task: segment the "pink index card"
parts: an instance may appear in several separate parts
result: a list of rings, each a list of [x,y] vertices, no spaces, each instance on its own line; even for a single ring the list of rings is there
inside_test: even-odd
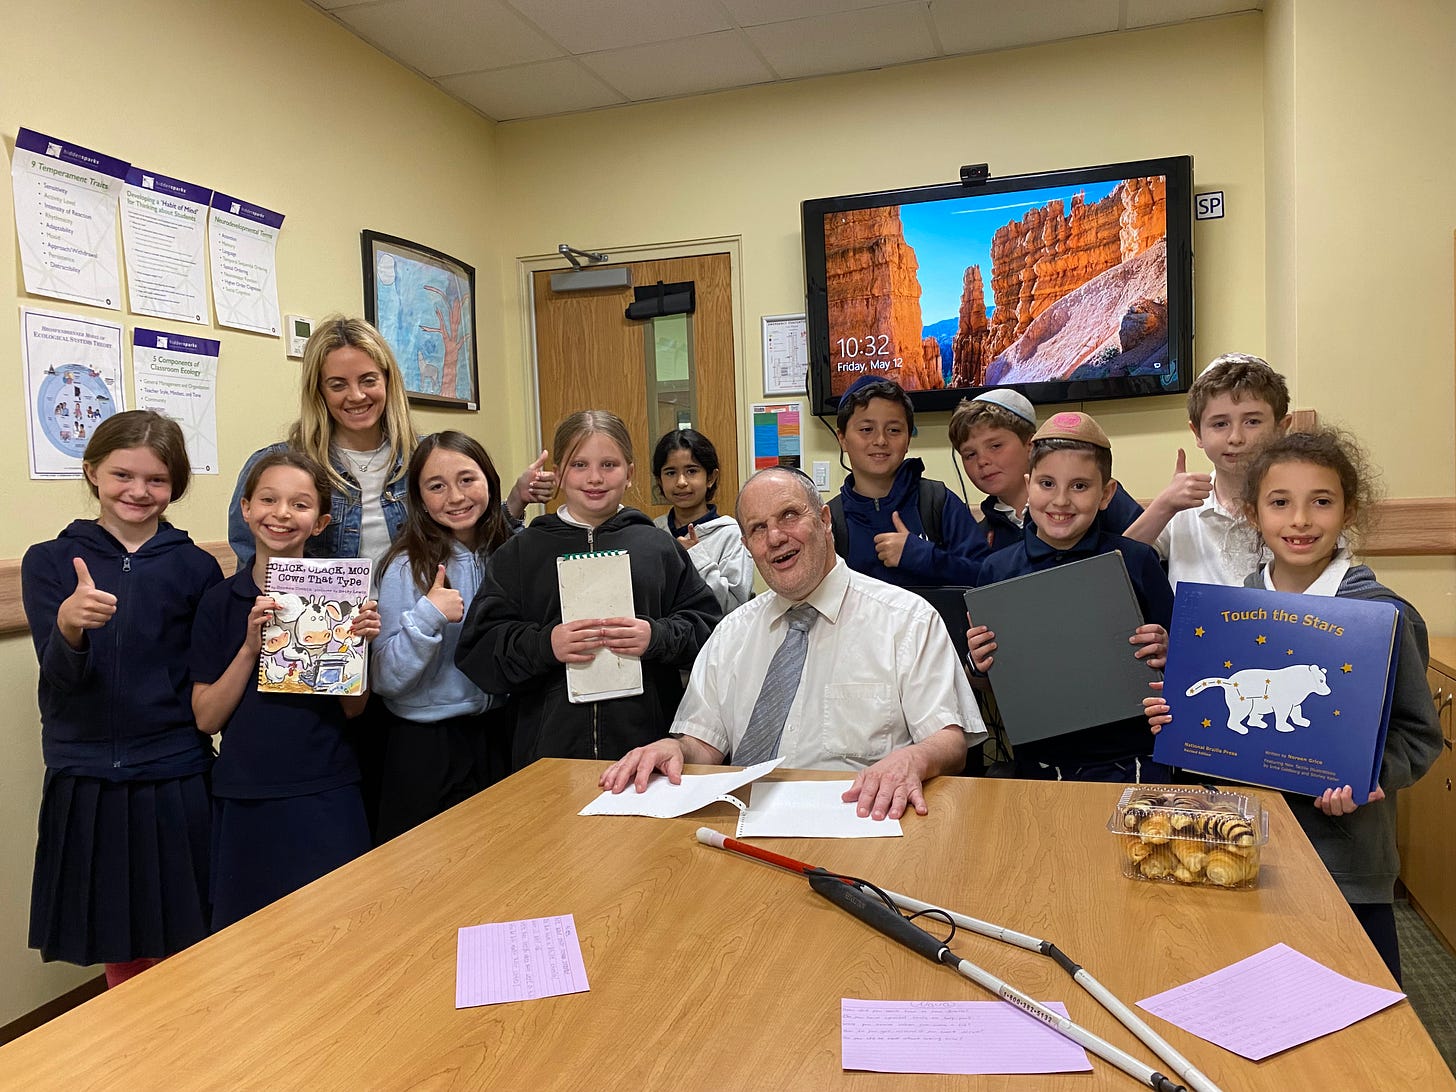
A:
[[[842,998],[841,1007],[842,1069],[897,1073],[974,1074],[1022,1074],[1091,1071],[1091,1063],[1081,1047],[1027,1013],[1006,1002],[914,1001],[877,1001]],[[1047,1007],[1067,1017],[1063,1002],[1044,1002]]]
[[[589,987],[572,914],[459,928],[457,951],[457,1008],[533,999],[587,991]]]
[[[1256,1061],[1344,1028],[1404,998],[1405,994],[1349,979],[1284,944],[1280,943],[1227,967],[1139,1002],[1139,1007],[1229,1051]]]

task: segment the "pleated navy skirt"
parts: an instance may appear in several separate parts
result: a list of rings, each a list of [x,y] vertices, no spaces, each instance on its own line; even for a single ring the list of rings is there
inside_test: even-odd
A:
[[[59,960],[81,965],[168,957],[208,935],[208,891],[211,812],[207,776],[201,773],[155,781],[108,781],[47,770],[43,789],[31,898],[29,943],[46,961]]]
[[[358,784],[351,785],[297,797],[258,799],[215,798],[213,802],[212,853],[212,926],[216,932],[321,877],[371,849],[369,826]]]

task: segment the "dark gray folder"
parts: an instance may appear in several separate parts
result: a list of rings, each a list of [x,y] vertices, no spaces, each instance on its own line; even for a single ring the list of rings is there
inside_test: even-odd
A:
[[[997,646],[989,677],[1010,743],[1031,742],[1142,715],[1142,698],[1152,695],[1147,684],[1161,677],[1134,657],[1136,649],[1128,640],[1144,619],[1120,552],[1111,552],[967,591],[965,603],[974,625],[986,625],[994,632]]]

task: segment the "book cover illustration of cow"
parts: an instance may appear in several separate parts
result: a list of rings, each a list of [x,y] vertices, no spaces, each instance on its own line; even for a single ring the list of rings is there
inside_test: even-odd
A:
[[[268,562],[264,592],[276,601],[272,622],[264,627],[257,688],[264,692],[345,696],[363,694],[367,688],[367,643],[352,633],[352,622],[369,595],[371,571],[370,559],[271,558]]]

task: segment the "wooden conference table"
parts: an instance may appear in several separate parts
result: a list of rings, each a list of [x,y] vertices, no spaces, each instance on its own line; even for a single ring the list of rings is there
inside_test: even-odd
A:
[[[1092,1074],[970,1077],[845,1073],[840,1066],[840,998],[987,1000],[975,985],[900,948],[813,893],[800,877],[696,843],[698,825],[732,833],[736,814],[726,803],[678,820],[579,817],[604,763],[543,761],[442,816],[0,1050],[0,1086],[19,1088],[341,1088],[946,1089],[1076,1090],[1139,1087],[1133,1079],[1094,1057]],[[928,786],[929,817],[908,816],[903,839],[763,841],[763,846],[1054,941],[1128,1004],[1283,941],[1354,978],[1390,987],[1390,977],[1278,795],[1264,793],[1272,822],[1258,890],[1243,892],[1137,883],[1118,874],[1119,849],[1104,827],[1119,793],[1116,786],[946,778]],[[1407,1001],[1343,1031],[1255,1065],[1150,1017],[1149,1022],[1224,1089],[1456,1087]],[[462,925],[573,913],[591,987],[582,994],[463,1010],[454,1009],[456,930]],[[986,938],[961,934],[954,950],[1042,1000],[1065,1000],[1074,1019],[1151,1064],[1157,1060],[1049,960]]]

